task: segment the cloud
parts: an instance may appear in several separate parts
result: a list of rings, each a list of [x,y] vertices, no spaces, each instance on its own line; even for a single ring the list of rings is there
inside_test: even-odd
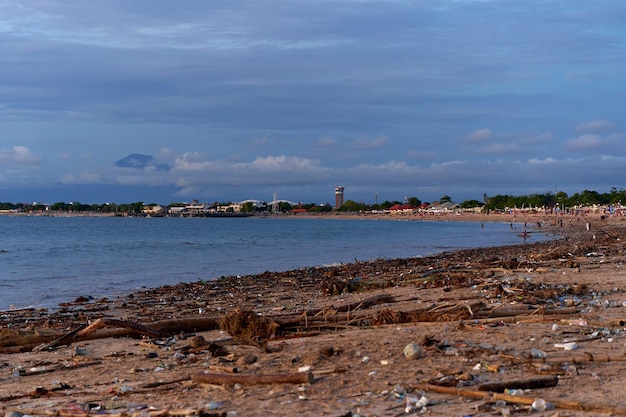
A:
[[[279,142],[276,138],[266,135],[263,136],[250,141],[250,146],[254,148],[264,148],[264,149],[275,145]]]
[[[41,163],[41,158],[33,154],[27,147],[21,146],[15,146],[10,149],[0,149],[0,163],[7,165],[35,165]]]
[[[558,162],[555,158],[551,157],[543,159],[538,159],[532,158],[528,160],[528,164],[530,165],[553,164],[558,163]]]
[[[375,138],[365,137],[359,137],[352,141],[352,146],[357,149],[362,150],[372,150],[381,148],[388,144],[388,139],[385,135],[381,135]]]
[[[274,171],[293,171],[318,169],[320,160],[297,157],[289,157],[282,155],[280,156],[258,157],[251,163],[240,163],[235,165],[245,169],[260,170],[265,171],[269,170]]]
[[[490,144],[482,148],[481,149],[481,153],[485,154],[500,155],[508,155],[518,153],[520,150],[520,146],[516,143],[510,142],[508,143],[496,143]]]
[[[620,68],[621,47],[624,43],[624,5],[619,1],[566,3],[535,0],[514,3],[493,1],[370,1],[210,2],[192,1],[184,6],[148,0],[97,2],[85,9],[71,3],[26,0],[0,3],[0,134],[25,147],[0,149],[0,171],[6,184],[36,181],[56,190],[60,178],[62,184],[108,185],[107,191],[135,184],[170,192],[178,184],[180,192],[220,193],[227,199],[260,190],[266,195],[280,186],[282,193],[326,195],[326,190],[339,183],[372,195],[371,187],[407,195],[406,188],[433,191],[456,187],[464,194],[491,189],[505,192],[541,188],[558,173],[564,179],[586,177],[608,187],[623,170],[601,156],[626,154],[620,114],[626,79]],[[115,166],[114,161],[139,149],[171,167],[162,172],[154,162],[124,168]]]
[[[570,140],[566,142],[565,146],[567,150],[577,152],[595,150],[600,146],[602,141],[600,135],[590,134],[584,134],[576,138]]]
[[[530,135],[523,138],[522,141],[524,145],[541,145],[545,146],[554,141],[555,139],[555,135],[549,132],[545,132],[537,135]]]
[[[614,129],[614,125],[611,122],[603,120],[594,120],[588,122],[582,123],[576,126],[576,131],[586,133],[598,133],[608,131]]]
[[[161,160],[167,161],[174,160],[176,156],[174,151],[167,147],[161,147],[157,152],[157,157]]]
[[[406,151],[406,156],[411,159],[417,160],[430,161],[435,159],[440,153],[436,150],[420,150],[410,149]]]
[[[475,130],[465,137],[465,141],[472,143],[482,143],[487,141],[492,138],[492,133],[491,129],[487,128],[484,128]]]
[[[621,171],[626,158],[609,156],[586,156],[582,158],[544,158],[484,160],[453,159],[425,164],[412,164],[405,161],[393,160],[377,163],[363,163],[334,167],[316,159],[282,155],[259,157],[246,161],[233,161],[210,159],[199,153],[190,152],[179,155],[171,171],[141,170],[103,166],[100,170],[93,169],[79,173],[64,175],[61,184],[78,186],[115,185],[119,187],[173,187],[170,197],[205,198],[209,200],[239,201],[248,198],[269,199],[273,192],[279,192],[281,197],[293,200],[316,201],[316,196],[327,194],[332,200],[332,187],[337,184],[345,185],[347,198],[358,200],[357,191],[362,197],[380,193],[380,199],[399,199],[406,195],[415,195],[423,200],[436,199],[445,193],[458,200],[480,197],[484,194],[549,192],[557,180],[561,189],[567,188],[561,179],[566,178],[571,187],[578,183],[582,188],[567,190],[574,193],[595,184],[602,184],[607,177]],[[487,184],[483,178],[491,179]]]
[[[314,146],[324,148],[334,147],[338,146],[338,142],[333,138],[328,136],[320,138],[314,142]]]

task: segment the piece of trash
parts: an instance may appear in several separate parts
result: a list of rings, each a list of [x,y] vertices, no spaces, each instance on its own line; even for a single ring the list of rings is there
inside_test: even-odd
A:
[[[74,356],[86,356],[87,354],[87,349],[86,347],[76,346],[74,352]]]
[[[428,405],[429,401],[428,401],[427,397],[423,396],[423,395],[418,398],[416,395],[411,394],[407,394],[405,397],[405,413],[409,413],[420,410],[424,409]]]
[[[396,395],[401,396],[402,396],[406,393],[406,389],[402,386],[400,385],[395,385],[393,391]]]
[[[554,346],[557,348],[562,348],[565,350],[573,350],[578,349],[579,345],[575,342],[570,342],[568,343],[556,343]]]
[[[127,385],[122,385],[118,387],[116,391],[117,393],[122,395],[126,393],[134,391],[133,390],[133,388]]]
[[[491,364],[493,365],[488,365],[486,368],[487,371],[490,372],[496,373],[500,372],[501,368],[501,366],[496,364]]]
[[[206,404],[206,408],[209,410],[215,410],[220,408],[221,406],[222,408],[223,402],[221,401],[210,401]]]
[[[516,396],[514,395],[524,395],[524,391],[521,389],[507,389],[509,388],[505,389],[505,394]]]
[[[534,358],[545,358],[547,353],[542,350],[536,348],[532,348],[531,351],[531,357]]]
[[[546,409],[547,409],[545,400],[541,399],[542,398],[538,398],[532,402],[531,406],[533,410],[541,412],[546,411]]]

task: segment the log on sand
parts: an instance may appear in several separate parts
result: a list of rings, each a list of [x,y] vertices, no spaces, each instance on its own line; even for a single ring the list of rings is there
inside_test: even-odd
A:
[[[507,389],[534,389],[552,387],[556,386],[558,383],[558,376],[547,376],[549,377],[544,377],[521,380],[515,380],[494,382],[490,382],[481,384],[477,387],[479,391],[504,392]]]
[[[92,323],[86,326],[83,325],[76,329],[51,342],[45,344],[34,349],[36,351],[47,350],[62,345],[68,345],[76,341],[88,339],[86,338],[95,333],[96,331],[105,327],[118,327],[127,329],[132,333],[139,335],[143,335],[154,338],[159,337],[166,336],[166,334],[138,323],[122,320],[105,318],[101,318],[96,320]]]
[[[439,386],[428,384],[416,384],[411,387],[420,390],[429,391],[438,393],[455,395],[472,398],[491,398],[494,400],[503,400],[510,403],[527,405],[531,405],[538,397],[521,396],[496,393],[488,391],[471,390]],[[572,410],[607,413],[615,415],[621,415],[626,416],[626,408],[609,406],[600,404],[594,404],[579,402],[558,400],[543,398],[546,402],[550,402],[557,408]]]
[[[238,384],[247,385],[280,384],[293,384],[314,383],[314,377],[312,372],[281,374],[268,374],[264,375],[250,374],[231,374],[200,372],[192,375],[192,380],[197,383],[209,384],[226,385]]]

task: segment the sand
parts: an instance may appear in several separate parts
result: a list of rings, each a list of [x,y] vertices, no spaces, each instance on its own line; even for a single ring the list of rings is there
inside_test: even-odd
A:
[[[599,214],[582,218],[562,216],[450,216],[449,220],[525,222],[555,233],[555,241],[523,244],[506,247],[460,251],[421,258],[371,261],[326,268],[311,268],[148,289],[116,300],[76,300],[57,312],[26,310],[7,312],[0,316],[0,346],[20,352],[0,354],[0,408],[7,415],[82,415],[105,413],[114,415],[343,416],[398,416],[405,415],[464,416],[522,415],[571,416],[626,415],[626,276],[622,241],[626,238],[626,222],[620,217],[601,220]],[[107,324],[84,339],[61,342],[56,347],[34,352],[31,347],[54,339],[82,325],[95,322]],[[512,381],[522,381],[528,388],[509,397],[488,390],[482,384],[493,382],[513,386]],[[146,325],[148,330],[165,332],[161,337],[137,336],[138,331],[124,328],[128,323]],[[408,359],[403,352],[408,344],[416,344],[419,357]],[[548,411],[534,410],[530,404],[538,398],[548,402]],[[228,316],[229,333],[217,327]],[[266,330],[276,334],[267,339]]]

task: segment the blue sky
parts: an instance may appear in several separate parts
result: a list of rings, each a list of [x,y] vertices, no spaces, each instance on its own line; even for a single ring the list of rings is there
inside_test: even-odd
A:
[[[367,0],[211,1],[111,0],[104,2],[25,0],[0,2],[0,201],[146,202],[272,200],[274,193],[287,201],[334,202],[334,186],[345,186],[345,198],[372,204],[377,192],[379,201],[415,196],[424,201],[435,201],[445,194],[457,202],[498,194],[524,194],[564,191],[570,194],[587,189],[603,192],[624,187],[626,71],[626,3],[621,0],[590,1],[506,0]],[[132,167],[115,164],[130,154],[150,155],[155,162]]]

